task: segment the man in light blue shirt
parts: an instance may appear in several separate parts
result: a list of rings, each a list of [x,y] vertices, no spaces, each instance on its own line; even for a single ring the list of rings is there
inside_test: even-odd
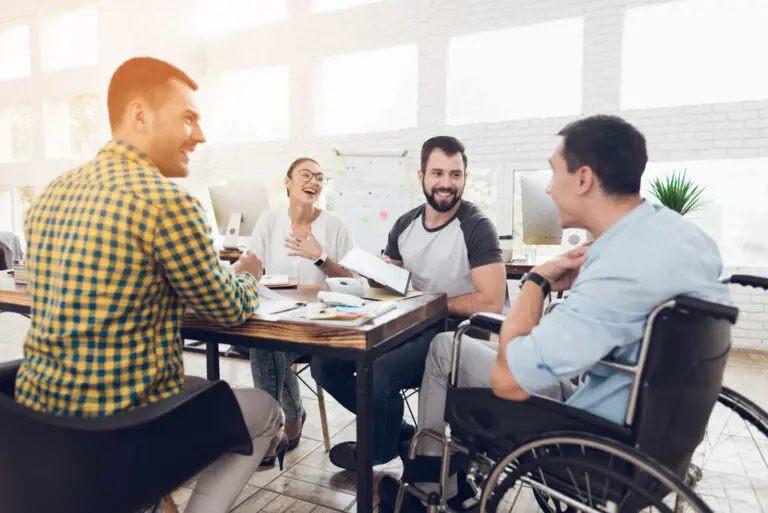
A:
[[[730,305],[728,288],[718,282],[723,267],[716,243],[691,222],[667,208],[648,203],[640,197],[641,177],[647,161],[645,138],[635,127],[615,116],[592,116],[573,122],[559,132],[560,140],[550,160],[552,178],[548,191],[557,207],[563,228],[583,228],[592,233],[595,241],[536,267],[523,280],[521,293],[503,325],[497,345],[466,337],[462,342],[458,386],[491,387],[497,396],[517,401],[541,394],[622,424],[628,407],[631,376],[616,369],[598,364],[608,354],[623,363],[635,363],[649,313],[659,304],[681,294]],[[442,432],[447,381],[450,370],[452,333],[439,334],[431,344],[420,393],[419,426]],[[543,317],[544,298],[549,291],[571,290],[564,302]],[[443,447],[427,438],[422,445],[422,456],[440,456]],[[569,379],[587,373],[586,383],[574,393]]]

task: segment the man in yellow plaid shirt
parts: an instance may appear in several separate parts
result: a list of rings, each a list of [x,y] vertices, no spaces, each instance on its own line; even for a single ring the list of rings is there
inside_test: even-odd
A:
[[[63,416],[105,416],[136,408],[179,393],[184,385],[181,321],[186,304],[200,316],[225,325],[243,324],[258,307],[257,286],[264,269],[254,254],[243,256],[232,273],[219,262],[212,244],[209,225],[201,204],[168,178],[187,176],[190,153],[205,140],[192,94],[199,86],[177,67],[153,58],[136,58],[125,62],[115,71],[108,88],[108,109],[113,138],[91,161],[59,177],[47,186],[29,210],[24,224],[28,248],[29,291],[32,299],[31,325],[24,346],[24,358],[16,380],[16,401],[35,410]],[[282,437],[282,413],[276,401],[260,389],[234,390],[253,440],[253,456],[226,455],[202,473],[186,509],[187,513],[214,513],[227,511],[265,455],[273,454]]]

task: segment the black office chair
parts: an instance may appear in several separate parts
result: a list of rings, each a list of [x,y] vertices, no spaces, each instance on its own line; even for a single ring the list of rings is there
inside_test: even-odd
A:
[[[238,404],[229,386],[223,381],[212,382],[194,391],[186,391],[148,406],[106,417],[90,418],[61,417],[34,411],[14,402],[14,383],[20,361],[0,363],[0,511],[26,513],[134,513],[157,503],[225,453],[252,454],[252,443]]]
[[[444,434],[421,428],[412,441],[409,457],[414,459],[420,441],[427,436],[444,444],[440,489],[445,490],[454,454],[463,455],[467,481],[475,491],[474,499],[480,512],[495,512],[510,506],[507,492],[518,493],[521,485],[532,488],[536,500],[544,512],[597,511],[637,512],[651,505],[667,512],[686,506],[688,511],[711,512],[705,503],[683,482],[691,456],[703,438],[709,415],[718,398],[730,344],[730,327],[737,320],[738,309],[682,296],[662,304],[651,313],[635,366],[604,359],[604,364],[632,375],[631,395],[623,426],[567,405],[536,396],[520,402],[501,400],[490,389],[457,387],[456,376],[462,334],[471,326],[497,334],[501,327],[501,317],[478,313],[456,333],[445,417],[450,428]],[[440,493],[425,493],[410,480],[407,462],[395,508],[398,512],[408,494],[430,505],[428,511],[454,511]]]

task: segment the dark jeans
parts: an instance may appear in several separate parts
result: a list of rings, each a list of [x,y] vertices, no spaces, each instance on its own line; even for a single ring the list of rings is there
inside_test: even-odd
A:
[[[422,332],[373,362],[373,395],[370,399],[373,405],[373,427],[374,465],[385,463],[396,457],[401,430],[405,423],[404,416],[404,402],[400,390],[419,387],[424,373],[426,357],[432,340],[440,330],[432,328]],[[331,394],[337,401],[351,412],[356,413],[356,386],[355,363],[341,360],[313,357],[311,365],[312,375],[318,385]]]

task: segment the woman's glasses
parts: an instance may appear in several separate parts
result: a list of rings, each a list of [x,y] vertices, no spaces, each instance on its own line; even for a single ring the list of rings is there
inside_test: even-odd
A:
[[[306,182],[310,182],[314,178],[318,184],[322,185],[330,180],[330,178],[326,178],[323,173],[319,172],[320,173],[313,173],[306,169],[302,169],[298,171],[298,176],[302,181]]]

